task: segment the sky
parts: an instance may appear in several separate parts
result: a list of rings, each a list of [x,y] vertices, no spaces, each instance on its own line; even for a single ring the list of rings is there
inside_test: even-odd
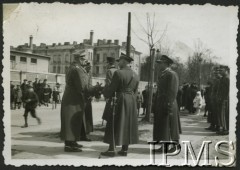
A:
[[[4,31],[8,31],[7,38],[12,46],[17,46],[29,42],[29,36],[33,34],[33,43],[37,45],[41,43],[51,44],[61,42],[70,42],[77,41],[79,44],[84,39],[89,39],[90,30],[94,30],[94,42],[97,42],[97,39],[119,39],[121,42],[126,41],[127,31],[127,24],[128,12],[132,12],[132,45],[144,55],[148,55],[148,46],[136,36],[147,39],[143,32],[140,25],[146,26],[146,13],[149,13],[152,17],[155,12],[156,30],[160,30],[156,38],[160,37],[167,24],[166,41],[170,46],[177,42],[181,42],[194,49],[194,43],[198,38],[203,42],[206,47],[212,50],[213,54],[220,58],[220,63],[228,64],[229,59],[235,54],[236,48],[236,36],[238,23],[237,14],[238,8],[232,6],[228,7],[208,5],[201,6],[197,5],[193,6],[187,5],[172,5],[132,4],[114,5],[106,4],[96,5],[92,4],[76,5],[56,3],[50,4],[45,3],[41,4],[33,3],[29,4],[25,3],[19,5],[4,22]]]

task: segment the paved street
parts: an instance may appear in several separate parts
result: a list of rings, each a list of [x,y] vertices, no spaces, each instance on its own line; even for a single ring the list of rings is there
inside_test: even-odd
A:
[[[107,150],[108,145],[103,143],[102,140],[104,132],[104,125],[103,127],[101,118],[105,103],[101,101],[99,102],[93,102],[93,106],[94,132],[88,137],[92,139],[92,142],[78,142],[84,145],[82,153],[67,153],[63,151],[63,142],[59,140],[60,120],[60,104],[56,110],[52,110],[51,106],[47,107],[37,107],[37,113],[42,120],[42,124],[37,126],[37,121],[31,117],[29,117],[29,128],[20,128],[24,124],[23,117],[23,109],[17,110],[13,110],[11,114],[12,157],[14,159],[50,159],[73,158],[77,159],[88,158],[98,158],[100,152]],[[183,132],[181,135],[181,141],[185,140],[189,140],[192,142],[193,148],[196,148],[196,154],[198,154],[200,148],[203,140],[211,140],[215,142],[223,139],[227,140],[229,136],[218,136],[213,132],[208,131],[204,129],[208,125],[202,115],[199,116],[195,115],[190,115],[186,113],[181,113],[181,123]],[[133,145],[130,146],[129,153],[127,158],[120,157],[116,157],[113,159],[125,159],[129,158],[138,159],[149,159],[149,145],[146,143],[152,139],[152,123],[139,122],[139,136],[140,140],[139,144]],[[214,145],[210,145],[210,156],[214,157]],[[173,158],[184,158],[183,148],[181,153]]]

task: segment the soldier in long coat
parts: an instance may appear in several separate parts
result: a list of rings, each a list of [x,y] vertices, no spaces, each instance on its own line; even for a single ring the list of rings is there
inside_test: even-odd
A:
[[[139,82],[139,79],[136,73],[132,71],[128,65],[133,59],[123,54],[121,54],[118,65],[121,69],[116,71],[115,70],[112,81],[109,87],[104,90],[103,94],[107,98],[113,97],[116,92],[117,101],[116,108],[115,107],[114,125],[112,119],[112,113],[110,119],[108,119],[105,131],[104,142],[110,144],[107,152],[100,153],[105,156],[115,156],[115,149],[113,143],[114,141],[116,145],[122,145],[122,150],[117,153],[122,156],[127,156],[128,144],[134,144],[138,143],[138,129],[137,110],[136,95]],[[112,135],[112,129],[114,127],[114,138]]]
[[[178,143],[179,143],[179,126],[180,128],[179,123],[178,107],[176,99],[178,90],[179,82],[176,72],[172,71],[169,66],[174,62],[167,56],[163,55],[160,59],[155,62],[159,63],[159,65],[161,73],[158,78],[157,87],[157,93],[155,99],[154,119],[153,130],[153,137],[154,141],[174,141]],[[172,152],[177,148],[172,148],[167,152]]]
[[[106,89],[109,88],[110,84],[111,84],[112,78],[114,73],[117,69],[115,65],[115,58],[113,57],[107,57],[107,64],[108,64],[106,73],[105,86],[104,88]],[[103,114],[102,119],[106,121],[110,117],[109,114],[112,114],[111,104],[112,100],[111,96],[110,98],[106,98],[106,103]]]
[[[227,66],[223,66],[222,64],[221,68],[221,72],[220,72],[222,76],[219,83],[218,98],[218,107],[220,108],[217,116],[218,119],[219,131],[216,132],[217,134],[222,135],[228,135],[229,131],[228,133],[229,110],[228,106],[229,106],[229,86],[229,80],[228,73],[229,69]]]
[[[80,138],[82,125],[85,108],[86,105],[85,94],[86,93],[92,90],[88,88],[88,79],[86,71],[83,67],[84,64],[85,66],[86,61],[85,57],[85,53],[81,54],[82,55],[76,54],[74,56],[74,61],[68,70],[66,74],[66,84],[65,89],[62,100],[61,111],[61,127],[60,138],[65,141],[65,151],[68,152],[80,152],[83,150],[79,149],[83,146],[76,143],[80,140]]]
[[[92,97],[90,93],[86,93],[85,95],[86,105],[85,109],[85,113],[83,117],[83,123],[81,133],[81,141],[90,141],[92,140],[88,138],[87,135],[88,134],[91,132],[93,132],[93,123],[92,106]],[[90,88],[92,87],[91,74],[91,67],[90,63],[86,63],[88,64],[85,66],[86,73],[87,71],[88,77],[87,82],[88,88]]]

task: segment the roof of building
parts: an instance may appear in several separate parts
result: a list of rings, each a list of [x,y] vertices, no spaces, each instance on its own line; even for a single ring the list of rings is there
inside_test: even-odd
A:
[[[22,54],[32,56],[45,58],[50,59],[50,56],[43,55],[39,54],[26,52],[13,50],[10,50],[10,53]]]

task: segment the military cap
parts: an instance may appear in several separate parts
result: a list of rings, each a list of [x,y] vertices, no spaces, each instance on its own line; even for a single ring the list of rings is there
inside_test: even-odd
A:
[[[85,51],[81,51],[83,52],[77,53],[72,54],[75,56],[73,57],[82,57],[86,56],[86,55]]]
[[[24,81],[27,81],[27,79],[24,79]]]
[[[159,58],[161,59],[156,60],[157,63],[162,63],[165,62],[163,63],[173,64],[174,63],[172,59],[166,55],[163,55]]]
[[[115,60],[118,61],[121,59],[123,59],[129,62],[133,61],[133,59],[132,58],[127,56],[127,55],[123,53],[122,52],[119,58],[120,59]]]
[[[220,65],[220,68],[225,70],[229,70],[229,67],[225,65]]]
[[[44,81],[47,81],[47,79],[44,79]]]
[[[114,63],[115,61],[115,57],[107,57],[107,63]]]
[[[60,85],[60,83],[56,83],[56,85]]]

